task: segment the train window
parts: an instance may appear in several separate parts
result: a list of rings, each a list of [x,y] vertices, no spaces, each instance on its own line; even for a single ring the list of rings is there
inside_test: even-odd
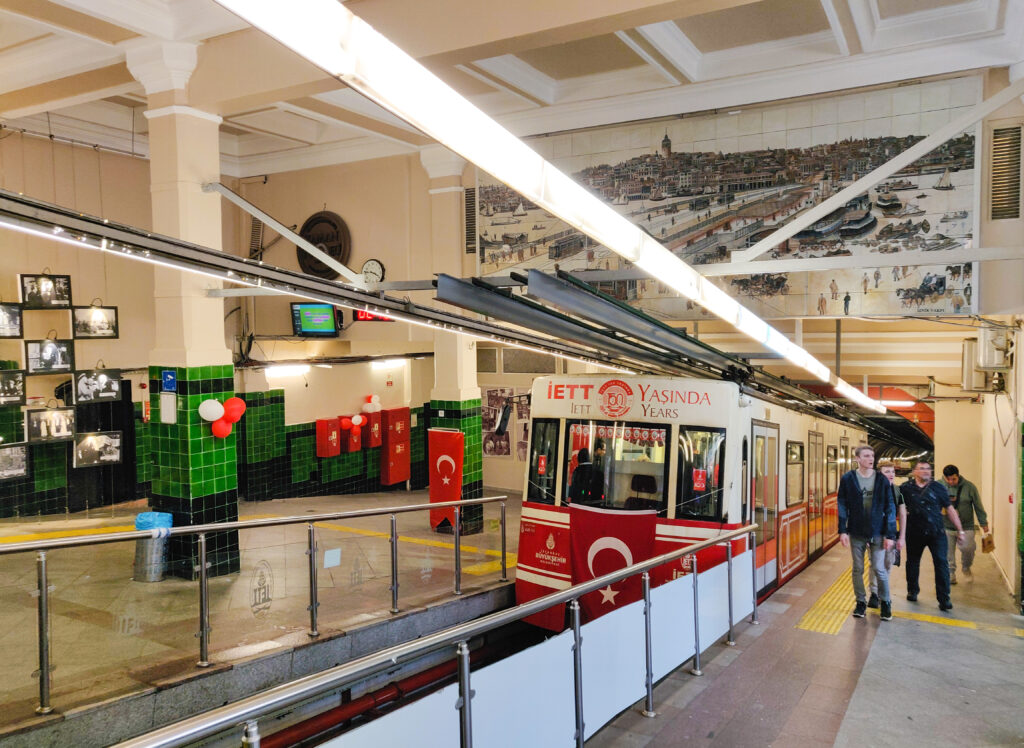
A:
[[[827,447],[826,456],[826,466],[827,464],[826,478],[827,484],[825,493],[830,494],[837,492],[838,482],[838,450],[836,446],[831,445]]]
[[[580,420],[567,422],[568,430],[565,451],[566,466],[563,493],[566,502],[630,510],[654,509],[663,515],[667,510],[666,490],[668,474],[666,443],[669,425],[661,424]]]
[[[528,488],[526,500],[554,505],[558,466],[556,456],[559,433],[559,421],[555,419],[535,418],[532,425]]]
[[[696,427],[681,426],[678,439],[678,457],[677,496],[675,518],[680,519],[692,519],[710,521],[723,521],[723,493],[725,450],[725,430]]]
[[[803,502],[805,497],[804,488],[804,446],[803,442],[788,441],[786,450],[787,474],[786,499],[787,506],[792,506]]]

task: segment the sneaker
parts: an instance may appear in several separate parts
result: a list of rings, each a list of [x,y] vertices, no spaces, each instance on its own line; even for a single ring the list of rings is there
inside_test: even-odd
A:
[[[880,603],[880,616],[881,620],[886,621],[890,621],[893,617],[892,615],[891,602],[884,601]]]
[[[906,597],[907,600],[911,602],[917,602],[918,598],[918,597],[917,593],[908,593]]]
[[[876,593],[872,593],[867,603],[867,607],[870,608],[875,609],[879,608],[880,601]]]
[[[853,613],[853,617],[862,618],[865,616],[866,607],[866,603],[863,601],[857,601],[854,612]]]
[[[957,583],[957,578],[955,574],[951,574],[950,577],[950,584],[952,585],[956,585]]]
[[[940,601],[939,606],[940,611],[949,611],[953,609],[952,601],[948,599],[943,601]]]
[[[973,575],[972,571],[968,568],[963,568],[962,573],[966,579],[971,580],[973,580]]]

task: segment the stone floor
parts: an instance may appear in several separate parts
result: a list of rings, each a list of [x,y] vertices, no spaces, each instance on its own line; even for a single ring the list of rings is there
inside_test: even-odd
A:
[[[903,569],[894,569],[892,592],[895,619],[882,623],[874,610],[864,619],[847,618],[836,636],[795,628],[799,620],[835,581],[850,570],[849,551],[837,546],[777,592],[759,608],[761,625],[739,624],[734,648],[717,643],[704,655],[703,677],[690,676],[688,663],[661,681],[654,690],[657,718],[644,718],[635,707],[623,713],[586,743],[591,748],[610,746],[881,746],[1024,746],[1024,628],[993,559],[978,553],[973,581],[952,587],[954,611],[942,614],[927,583],[917,603],[907,602]],[[933,578],[927,553],[921,569],[921,581]]]
[[[134,542],[50,551],[48,555],[51,610],[52,703],[58,711],[131,692],[194,669],[198,654],[198,584],[170,577],[158,583],[133,582]],[[221,662],[239,660],[274,649],[309,630],[309,579],[306,524],[241,531],[241,573],[210,580],[211,660]],[[324,633],[347,630],[391,616],[389,517],[383,516],[317,524],[319,628]],[[37,667],[36,571],[34,553],[0,556],[0,645],[5,659],[0,685],[0,727],[31,718],[38,699]],[[431,532],[425,512],[398,515],[399,547],[399,607],[425,606],[453,597],[454,559],[452,537]],[[0,524],[0,543],[131,528],[135,513],[147,509],[142,501],[90,513]],[[427,503],[426,491],[308,498],[240,504],[240,518],[290,516]],[[500,577],[500,509],[497,503],[484,506],[484,532],[462,538],[462,590],[467,595],[495,585]],[[520,501],[513,495],[507,505],[508,569],[514,570]]]

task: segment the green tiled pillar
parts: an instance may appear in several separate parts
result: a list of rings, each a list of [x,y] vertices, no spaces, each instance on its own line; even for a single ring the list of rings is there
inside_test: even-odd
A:
[[[458,428],[464,435],[463,478],[462,499],[477,498],[483,496],[482,478],[482,441],[481,400],[478,398],[464,401],[430,400],[430,427]],[[466,507],[463,513],[464,532],[468,534],[482,531],[483,506]]]
[[[210,425],[199,416],[198,407],[202,401],[213,398],[223,402],[234,395],[233,367],[229,365],[194,367],[150,366],[149,371],[152,415],[149,427],[149,446],[152,457],[152,486],[150,503],[155,510],[172,512],[175,526],[237,521],[238,517],[236,436],[239,428],[244,428],[245,417],[235,426],[231,435],[223,439],[213,437]],[[225,531],[207,535],[207,549],[211,575],[221,575],[239,571],[238,531]],[[169,568],[173,575],[190,579],[196,577],[198,565],[198,541],[196,536],[171,538]],[[160,408],[163,371],[175,371],[177,381],[176,404],[176,423],[162,423]]]

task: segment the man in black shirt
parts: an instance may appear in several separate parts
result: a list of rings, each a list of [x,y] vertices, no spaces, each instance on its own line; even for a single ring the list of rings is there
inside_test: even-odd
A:
[[[915,603],[920,592],[919,581],[920,560],[925,547],[929,548],[934,568],[936,594],[940,610],[947,611],[952,609],[949,571],[947,561],[947,540],[943,523],[943,508],[947,518],[957,529],[957,543],[962,546],[965,537],[959,516],[951,503],[945,485],[932,480],[931,463],[920,461],[915,464],[912,478],[899,488],[907,508],[907,527],[906,540],[907,550],[906,571],[908,600]]]

